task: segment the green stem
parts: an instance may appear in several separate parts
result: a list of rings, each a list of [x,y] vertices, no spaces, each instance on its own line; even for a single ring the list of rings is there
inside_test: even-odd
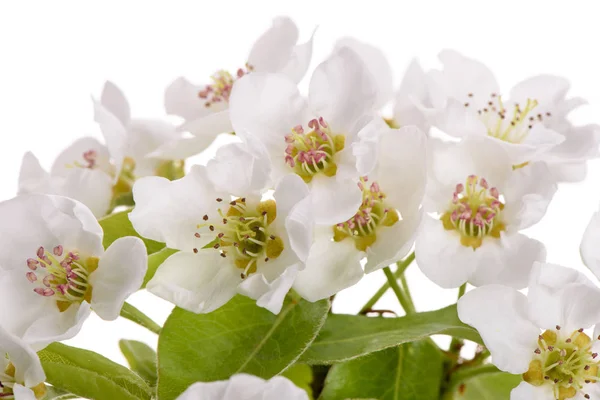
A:
[[[359,312],[359,314],[366,314],[374,306],[390,287],[390,283],[386,281],[376,293],[372,297],[362,308]],[[402,261],[397,263],[398,268],[394,274],[397,278],[398,277],[402,276],[407,267],[415,260],[415,255],[413,251],[407,258]]]
[[[410,304],[410,307],[414,310],[416,310],[410,291],[410,289],[405,274],[401,274],[399,278],[400,282],[400,285],[408,300]]]
[[[161,326],[156,323],[138,309],[128,303],[124,303],[123,307],[121,311],[120,316],[133,322],[149,330],[154,333],[159,334],[161,330]]]
[[[464,341],[460,339],[453,337],[450,346],[449,351],[457,355],[457,359],[464,344]],[[467,285],[466,283],[462,284],[459,288],[457,299],[458,301],[465,294]]]
[[[477,376],[481,375],[497,373],[501,372],[497,367],[492,364],[485,364],[476,367],[458,368],[451,376],[443,399],[451,399],[458,386],[462,383]]]
[[[459,287],[459,291],[458,293],[457,300],[458,300],[465,294],[466,290],[466,288],[467,284],[465,283]]]
[[[411,307],[411,304],[409,300],[398,284],[396,276],[394,275],[389,267],[385,267],[383,270],[387,278],[389,284],[392,289],[396,295],[402,307],[407,315],[415,313],[414,307]]]

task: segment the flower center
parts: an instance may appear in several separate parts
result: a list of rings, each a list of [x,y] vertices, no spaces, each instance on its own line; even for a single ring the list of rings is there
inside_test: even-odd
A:
[[[27,266],[29,270],[26,274],[28,281],[35,285],[34,292],[43,297],[52,297],[56,299],[57,305],[61,312],[67,310],[72,303],[90,302],[91,298],[92,287],[88,282],[90,274],[98,268],[98,258],[92,257],[82,260],[77,250],[65,252],[62,245],[58,245],[50,252],[39,246],[35,258],[27,258]]]
[[[358,185],[362,192],[362,196],[363,200],[356,214],[351,218],[345,222],[337,224],[333,227],[334,235],[334,240],[339,242],[349,237],[353,239],[358,250],[364,251],[376,241],[376,231],[379,226],[393,226],[399,219],[398,212],[393,208],[387,206],[385,202],[386,195],[381,191],[379,184],[375,182],[368,184],[368,177],[362,177]]]
[[[246,63],[245,68],[238,68],[235,78],[232,74],[225,70],[220,70],[211,76],[212,83],[208,85],[198,93],[198,96],[205,101],[205,107],[210,107],[216,103],[228,103],[232,88],[235,80],[240,78],[254,70],[252,66]]]
[[[567,336],[562,334],[558,325],[555,330],[547,330],[539,336],[538,347],[534,353],[534,357],[529,366],[529,370],[523,374],[523,380],[535,386],[541,386],[545,384],[553,385],[553,392],[556,400],[561,400],[573,398],[579,393],[586,399],[590,399],[589,395],[585,393],[585,384],[596,383],[598,379],[598,370],[599,362],[597,358],[598,354],[592,352],[592,347],[595,342],[580,329]]]
[[[510,143],[522,143],[528,135],[530,130],[535,123],[543,121],[544,116],[540,113],[535,114],[533,111],[539,103],[534,99],[528,99],[523,109],[517,102],[506,107],[499,95],[492,93],[487,103],[486,107],[477,110],[480,119],[485,125],[487,129],[488,135]],[[470,102],[465,102],[464,107],[470,107]],[[472,98],[474,95],[470,92],[467,97]],[[545,117],[551,117],[550,113],[546,112]]]
[[[344,149],[345,143],[345,136],[333,134],[328,124],[327,124],[321,116],[319,119],[313,119],[308,122],[308,127],[312,130],[306,134],[301,124],[292,129],[291,134],[285,135],[285,140],[288,144],[285,151],[285,162],[289,166],[308,184],[316,174],[321,173],[329,177],[336,175],[337,168],[334,155]]]
[[[248,205],[245,198],[240,198],[230,202],[226,211],[219,207],[215,216],[204,215],[203,222],[197,225],[199,231],[194,234],[197,239],[206,234],[215,236],[213,240],[203,248],[213,248],[218,251],[223,258],[231,257],[236,267],[242,270],[240,278],[244,279],[250,274],[256,272],[259,262],[267,262],[271,259],[276,259],[284,251],[284,244],[282,239],[271,232],[270,226],[276,218],[276,202],[272,200],[266,200],[259,203],[254,207]],[[216,202],[220,203],[224,200],[217,197]],[[193,248],[194,253],[198,253],[199,249]]]
[[[461,244],[475,249],[481,246],[483,240],[487,235],[498,239],[505,226],[501,219],[501,212],[505,206],[500,199],[500,195],[497,188],[489,186],[488,181],[471,174],[467,179],[465,184],[457,184],[450,207],[440,218],[446,230],[456,230],[461,236]]]
[[[13,388],[15,383],[15,375],[16,371],[14,365],[9,361],[7,366],[5,370],[0,372],[0,400],[14,400],[15,396],[13,392]],[[44,383],[41,383],[31,388],[34,393],[36,399],[43,399],[45,396],[47,391],[46,387]]]

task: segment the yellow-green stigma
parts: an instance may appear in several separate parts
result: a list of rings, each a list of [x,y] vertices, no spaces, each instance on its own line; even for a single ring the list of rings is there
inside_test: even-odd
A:
[[[449,209],[440,217],[445,229],[457,231],[460,235],[462,245],[476,249],[481,246],[484,238],[488,236],[499,238],[500,232],[504,230],[505,226],[501,219],[501,212],[504,206],[500,200],[500,195],[497,188],[489,186],[488,182],[483,178],[472,175],[467,178],[466,184],[457,184]]]
[[[250,274],[256,272],[259,262],[267,262],[272,259],[276,259],[284,251],[284,244],[282,239],[271,232],[270,226],[276,218],[277,214],[276,202],[272,200],[265,200],[253,207],[247,204],[246,198],[240,198],[230,202],[228,208],[224,211],[220,206],[217,210],[217,216],[211,218],[208,214],[203,216],[203,223],[198,224],[197,228],[216,236],[206,247],[216,249],[223,258],[231,257],[235,266],[242,270],[241,275],[243,280]],[[206,233],[196,232],[194,237],[199,238]],[[220,198],[216,198],[218,204],[224,201]],[[199,249],[193,248],[194,253],[198,253]]]
[[[312,180],[314,176],[320,173],[330,177],[335,175],[337,171],[337,167],[335,157],[336,153],[342,151],[345,146],[345,136],[341,135],[334,135],[329,126],[322,118],[310,120],[307,126],[312,130],[306,134],[301,125],[296,126],[291,133],[285,136],[285,140],[287,144],[284,157],[287,165],[306,182],[308,183]]]
[[[547,330],[539,336],[538,347],[534,352],[534,357],[530,363],[528,371],[523,374],[523,380],[537,387],[547,384],[552,385],[555,400],[573,399],[579,392],[586,400],[591,398],[585,391],[585,384],[595,384],[598,380],[598,369],[599,363],[597,359],[598,354],[593,352],[592,347],[594,343],[591,338],[584,333],[582,328],[568,335],[562,334],[561,329],[558,325],[555,330]]]
[[[347,238],[351,238],[355,243],[355,247],[359,250],[364,251],[376,241],[378,227],[383,226],[393,226],[399,219],[397,210],[386,205],[385,200],[386,196],[381,190],[379,185],[376,181],[368,185],[368,177],[360,178],[358,185],[362,192],[363,200],[356,214],[351,218],[345,222],[337,224],[333,228],[335,241],[341,241]]]

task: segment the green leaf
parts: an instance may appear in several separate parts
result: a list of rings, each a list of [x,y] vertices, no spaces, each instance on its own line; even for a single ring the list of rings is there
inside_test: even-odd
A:
[[[165,244],[141,237],[134,229],[128,217],[128,213],[132,210],[128,210],[116,213],[115,213],[99,219],[99,222],[104,232],[103,246],[107,249],[113,242],[119,238],[127,236],[133,236],[141,238],[146,245],[148,254],[152,254],[160,250],[165,247]]]
[[[461,400],[505,400],[510,398],[510,393],[522,380],[521,375],[514,375],[500,371],[499,373],[487,374],[474,377],[463,382],[459,385],[455,393],[448,399]]]
[[[138,341],[121,339],[119,342],[119,346],[129,365],[131,370],[135,372],[147,382],[151,386],[155,386],[157,379],[157,354],[153,349],[144,343]]]
[[[333,400],[353,398],[370,398],[382,400],[413,400],[438,399],[443,377],[443,357],[439,349],[428,341],[423,340],[404,344],[333,366],[326,379],[325,386],[320,399],[325,400]]]
[[[152,390],[143,379],[128,369],[96,353],[58,343],[54,343],[38,353],[47,377],[47,382],[58,388],[83,397],[98,400],[140,400],[149,400],[152,396]]]
[[[323,324],[330,306],[328,299],[314,303],[287,298],[280,313],[276,315],[265,309],[257,306],[255,300],[238,295],[220,309],[208,314],[194,314],[178,308],[173,311],[162,329],[158,344],[159,368],[158,393],[160,400],[173,400],[193,383],[199,381],[212,381],[228,379],[231,375],[244,372],[268,379],[282,372],[296,360],[314,339]]]
[[[313,400],[312,386],[311,385],[313,381],[313,373],[312,369],[309,365],[303,364],[294,364],[283,372],[281,375],[287,378],[291,381],[298,387],[306,391],[308,395],[310,400]]]
[[[419,340],[435,334],[445,334],[482,343],[481,339],[476,330],[462,323],[457,317],[456,304],[436,311],[415,314],[399,318],[378,318],[350,315],[338,315],[334,314],[329,317],[320,333],[309,349],[302,356],[299,361],[309,364],[330,364],[348,360],[408,342]]]
[[[77,396],[57,388],[50,386],[47,385],[46,388],[47,389],[46,394],[43,398],[43,400],[67,400],[79,398]]]
[[[143,283],[142,288],[145,288],[148,282],[152,279],[160,265],[169,257],[178,251],[173,249],[168,248],[164,248],[154,253],[149,255],[148,260],[148,267]]]

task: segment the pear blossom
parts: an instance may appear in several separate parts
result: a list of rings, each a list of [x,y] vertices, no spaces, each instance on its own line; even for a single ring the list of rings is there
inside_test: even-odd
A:
[[[60,196],[32,194],[20,196],[0,203],[0,217],[4,222],[0,227],[0,312],[3,328],[22,339],[37,351],[52,342],[74,337],[92,308],[102,319],[111,320],[117,319],[125,299],[141,286],[147,267],[147,257],[144,243],[137,237],[124,237],[116,240],[105,251],[102,244],[103,232],[91,211],[82,204],[74,200]]]
[[[510,157],[503,147],[485,138],[469,138],[457,143],[442,143],[431,139],[431,159],[427,191],[424,202],[425,209],[430,215],[424,217],[416,241],[415,253],[418,266],[429,279],[444,288],[453,288],[468,282],[476,286],[494,283],[520,288],[525,287],[533,262],[545,260],[545,248],[541,243],[518,232],[534,224],[542,218],[556,189],[556,185],[543,164],[534,164],[530,168],[513,170],[509,161]]]
[[[537,161],[546,162],[552,166],[551,171],[559,180],[578,180],[584,177],[586,160],[597,156],[600,133],[597,126],[574,127],[567,119],[569,112],[586,102],[580,98],[565,98],[570,85],[564,78],[548,75],[539,75],[520,82],[511,89],[507,99],[502,93],[492,72],[480,62],[468,58],[454,51],[446,50],[439,54],[444,69],[429,71],[427,75],[431,108],[422,105],[431,121],[446,133],[459,138],[473,135],[486,137],[502,145],[508,151],[513,165],[518,166]]]
[[[37,355],[24,341],[8,332],[2,327],[0,327],[0,398],[10,400],[28,400],[43,399],[46,394],[46,387],[44,383],[46,378],[39,359]]]
[[[429,133],[430,124],[421,108],[426,107],[431,107],[427,85],[426,75],[417,59],[413,59],[406,68],[404,75],[398,88],[394,91],[392,68],[383,52],[377,47],[350,37],[346,37],[337,41],[335,51],[345,47],[349,48],[359,55],[376,81],[378,95],[374,108],[381,109],[392,100],[393,118],[385,121],[391,126],[396,128],[410,125],[419,127],[424,132]]]
[[[285,297],[299,270],[303,268],[312,240],[312,218],[307,186],[297,175],[290,175],[278,182],[272,198],[265,198],[264,193],[270,186],[268,158],[259,143],[254,147],[245,143],[236,143],[222,147],[207,166],[194,166],[184,178],[171,182],[161,177],[145,177],[136,182],[133,191],[136,207],[129,215],[134,228],[143,236],[166,243],[169,248],[181,250],[165,260],[147,286],[148,291],[194,313],[208,313],[227,303],[237,292],[257,300],[258,305],[276,313],[280,311]]]
[[[461,320],[477,329],[491,354],[493,363],[501,370],[514,374],[522,374],[523,382],[511,391],[511,400],[532,400],[596,399],[600,397],[600,384],[598,351],[600,347],[600,290],[582,274],[575,270],[552,264],[534,263],[527,296],[510,287],[495,284],[477,288],[465,294],[458,302],[458,313]],[[595,327],[592,333],[587,329]]]
[[[237,135],[243,138],[249,135],[257,137],[266,149],[272,165],[271,178],[275,182],[285,176],[292,174],[299,176],[310,186],[315,220],[318,224],[331,225],[345,221],[354,215],[362,202],[362,192],[357,185],[360,177],[352,151],[353,145],[359,141],[359,132],[364,129],[372,129],[371,125],[378,120],[373,114],[377,93],[374,80],[359,57],[351,49],[343,48],[333,54],[316,68],[310,81],[308,101],[301,96],[295,83],[282,74],[254,73],[240,79],[233,88],[230,99],[231,120]]]
[[[600,249],[598,245],[600,242],[600,212],[595,212],[591,218],[585,231],[582,240],[580,248],[580,252],[585,265],[600,279]]]
[[[100,103],[94,100],[95,118],[105,139],[106,145],[91,137],[80,138],[60,153],[52,165],[50,172],[44,170],[35,156],[30,151],[24,155],[19,178],[19,194],[36,193],[62,195],[78,200],[87,205],[98,218],[104,216],[121,201],[120,196],[130,196],[132,183],[138,176],[159,175],[174,178],[181,177],[183,173],[183,161],[157,158],[149,155],[160,145],[173,139],[176,134],[174,125],[158,120],[131,118],[129,104],[120,89],[111,82],[105,82]]]
[[[365,272],[369,273],[387,266],[404,258],[411,249],[421,217],[420,207],[426,184],[426,135],[416,127],[405,127],[401,129],[391,129],[380,121],[384,127],[358,133],[365,140],[354,148],[360,172],[364,174],[357,184],[362,193],[363,200],[353,216],[346,221],[316,231],[315,242],[310,251],[305,269],[299,273],[293,288],[303,297],[311,301],[323,299],[357,283],[363,276],[362,260],[366,258]],[[368,148],[370,144],[376,147],[375,154]]]
[[[218,71],[210,77],[212,83],[196,85],[183,77],[176,78],[166,89],[164,102],[167,113],[184,118],[184,123],[178,127],[178,131],[192,133],[191,137],[183,135],[158,149],[156,153],[165,156],[184,158],[197,154],[209,146],[218,134],[233,131],[228,109],[230,97],[233,87],[241,77],[251,73],[283,73],[296,83],[303,78],[309,66],[312,56],[312,36],[306,43],[298,44],[299,29],[289,17],[278,17],[273,20],[272,26],[257,39],[249,53],[246,63],[233,74],[224,69]]]
[[[258,377],[246,374],[237,374],[232,376],[229,380],[210,382],[201,382],[193,384],[182,394],[176,400],[251,400],[255,399],[268,400],[308,400],[309,398],[305,391],[295,386],[291,381],[284,377],[280,376],[273,377],[269,380],[265,380]]]

